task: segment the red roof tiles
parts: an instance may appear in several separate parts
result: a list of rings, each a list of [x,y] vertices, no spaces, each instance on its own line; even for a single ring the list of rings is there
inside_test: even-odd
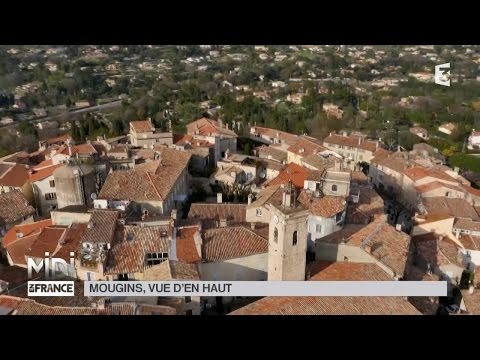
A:
[[[188,124],[187,125],[187,130],[188,134],[192,135],[197,133],[204,136],[218,136],[222,135],[228,137],[237,137],[234,131],[224,128],[226,127],[221,127],[219,122],[214,120],[205,118],[202,118]]]
[[[291,180],[294,186],[298,188],[304,188],[304,182],[309,174],[309,170],[306,168],[301,166],[294,163],[290,163],[281,171],[277,177],[271,180],[264,185],[267,187],[284,184]]]
[[[152,122],[149,120],[146,120],[142,121],[131,121],[130,123],[134,130],[138,133],[152,132],[154,127],[153,126]]]
[[[28,180],[29,175],[27,167],[24,165],[16,164],[4,173],[0,178],[0,186],[4,186],[21,188]]]
[[[201,261],[201,257],[197,250],[194,239],[195,234],[199,231],[200,226],[195,226],[181,227],[177,229],[176,244],[176,255],[178,260],[187,263],[193,263]]]
[[[34,214],[35,210],[28,202],[22,192],[16,190],[1,194],[0,195],[0,225],[7,224],[12,224],[23,219],[23,218]]]
[[[53,172],[58,168],[66,165],[60,164],[56,164],[58,165],[54,165],[47,167],[45,167],[39,170],[34,171],[29,177],[30,182],[33,182],[42,180],[48,177],[53,176]]]

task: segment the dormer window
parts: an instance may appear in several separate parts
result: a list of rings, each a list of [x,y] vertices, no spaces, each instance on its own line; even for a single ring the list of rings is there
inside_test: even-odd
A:
[[[334,184],[334,186],[333,184],[331,188],[332,192],[336,192],[337,190],[337,185]]]

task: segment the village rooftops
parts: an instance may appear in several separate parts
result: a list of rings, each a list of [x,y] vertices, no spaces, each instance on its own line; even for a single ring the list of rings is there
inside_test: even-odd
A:
[[[384,201],[378,194],[375,190],[367,187],[363,187],[358,190],[359,192],[358,201],[350,203],[347,210],[347,215],[346,222],[352,224],[367,224],[377,218],[382,216],[384,213]]]
[[[261,146],[256,148],[259,157],[276,161],[282,163],[287,160],[287,155],[288,155],[286,151],[283,151],[275,147],[271,146]]]
[[[187,125],[187,133],[191,135],[214,136],[222,136],[228,138],[236,138],[237,136],[235,132],[223,126],[223,124],[219,121],[214,120],[205,118],[202,118],[188,124]]]
[[[200,280],[200,278],[197,266],[198,265],[185,263],[178,261],[166,260],[159,264],[150,267],[145,270],[143,279],[146,281],[159,281],[182,280],[196,281]]]
[[[333,133],[329,133],[331,134],[322,141],[325,146],[329,146],[326,144],[333,144],[342,146],[346,146],[354,148],[357,148],[369,151],[373,153],[382,145],[379,141],[375,141],[367,140],[363,137],[354,135],[342,135]]]
[[[34,214],[35,210],[28,202],[24,195],[20,191],[16,190],[1,194],[0,195],[0,226],[6,224],[12,224]]]
[[[114,210],[110,210],[94,209],[86,230],[81,240],[82,243],[92,243],[90,244],[101,243],[108,244],[112,242],[115,230],[119,216],[119,212]]]
[[[115,171],[109,174],[98,196],[99,199],[112,199],[134,201],[162,201],[167,200],[168,196],[179,180],[180,175],[187,167],[191,154],[171,149],[163,149],[159,152],[160,160],[155,160],[136,165],[133,170],[119,171]]]
[[[310,174],[310,170],[294,163],[289,163],[279,174],[279,175],[265,184],[265,187],[268,187],[287,183],[291,180],[293,184],[296,188],[304,188],[304,182]]]
[[[131,121],[130,124],[131,128],[133,128],[136,133],[142,133],[153,132],[155,129],[150,119],[142,121]]]
[[[0,186],[21,188],[28,180],[29,175],[28,168],[24,165],[17,164],[9,167],[0,177]]]
[[[268,240],[260,236],[250,229],[242,226],[234,226],[236,227],[231,227],[208,229],[204,232],[203,251],[202,257],[204,261],[210,262],[226,260],[268,252]]]
[[[341,212],[345,210],[347,202],[344,197],[338,196],[321,196],[317,197],[313,194],[304,190],[300,193],[299,200],[309,210],[312,215],[319,216],[326,218],[330,218]]]
[[[257,136],[261,136],[270,138],[272,143],[277,142],[272,139],[276,139],[283,143],[287,143],[288,145],[292,145],[300,138],[296,135],[286,132],[274,129],[263,127],[254,126],[250,130],[251,134]]]
[[[420,315],[419,311],[406,300],[400,297],[297,297],[266,297],[245,306],[229,314],[232,315],[375,315]],[[376,264],[370,263],[337,262],[333,263],[325,262],[316,262],[311,269],[312,276],[309,281],[327,281],[331,280],[342,281],[387,281],[392,280],[389,275]]]
[[[206,203],[192,203],[188,215],[188,219],[210,220],[219,221],[222,219],[235,223],[242,223],[246,221],[246,210],[247,206],[246,204]]]
[[[287,149],[288,151],[304,157],[317,154],[326,151],[331,151],[323,146],[321,140],[309,136],[300,136],[298,140],[292,145]]]
[[[115,232],[115,239],[108,254],[105,273],[108,274],[119,274],[143,272],[148,267],[147,259],[150,254],[155,254],[155,259],[158,259],[158,254],[169,254],[171,241],[168,236],[168,226],[156,226],[142,227],[126,225],[124,226],[118,226]]]
[[[197,249],[195,242],[195,235],[200,236],[200,232],[202,227],[201,225],[192,225],[188,226],[181,226],[177,228],[176,235],[176,254],[177,260],[182,262],[189,263],[195,263],[201,261],[201,255]]]
[[[174,142],[175,146],[187,147],[196,148],[201,147],[208,148],[214,146],[214,145],[209,142],[205,140],[197,139],[195,139],[193,135],[185,134],[176,134],[174,137]]]
[[[465,218],[470,219],[476,221],[480,221],[480,218],[475,209],[469,202],[463,199],[458,198],[436,197],[428,197],[422,199],[423,206],[428,214],[442,214],[460,218]]]
[[[54,171],[59,168],[66,165],[62,164],[56,164],[58,165],[54,165],[48,166],[35,168],[30,172],[29,177],[30,182],[34,183],[32,182],[40,181],[51,176],[53,176]],[[48,165],[47,161],[43,164]]]

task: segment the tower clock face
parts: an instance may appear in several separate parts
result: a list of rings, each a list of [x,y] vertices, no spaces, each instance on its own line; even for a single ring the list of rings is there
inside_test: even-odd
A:
[[[277,225],[279,221],[279,219],[277,215],[276,214],[274,217],[274,221]]]

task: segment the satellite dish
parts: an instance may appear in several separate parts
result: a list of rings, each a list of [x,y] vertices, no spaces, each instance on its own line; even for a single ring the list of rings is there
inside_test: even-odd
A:
[[[97,198],[97,194],[95,193],[91,193],[90,197],[93,201],[94,200]]]

